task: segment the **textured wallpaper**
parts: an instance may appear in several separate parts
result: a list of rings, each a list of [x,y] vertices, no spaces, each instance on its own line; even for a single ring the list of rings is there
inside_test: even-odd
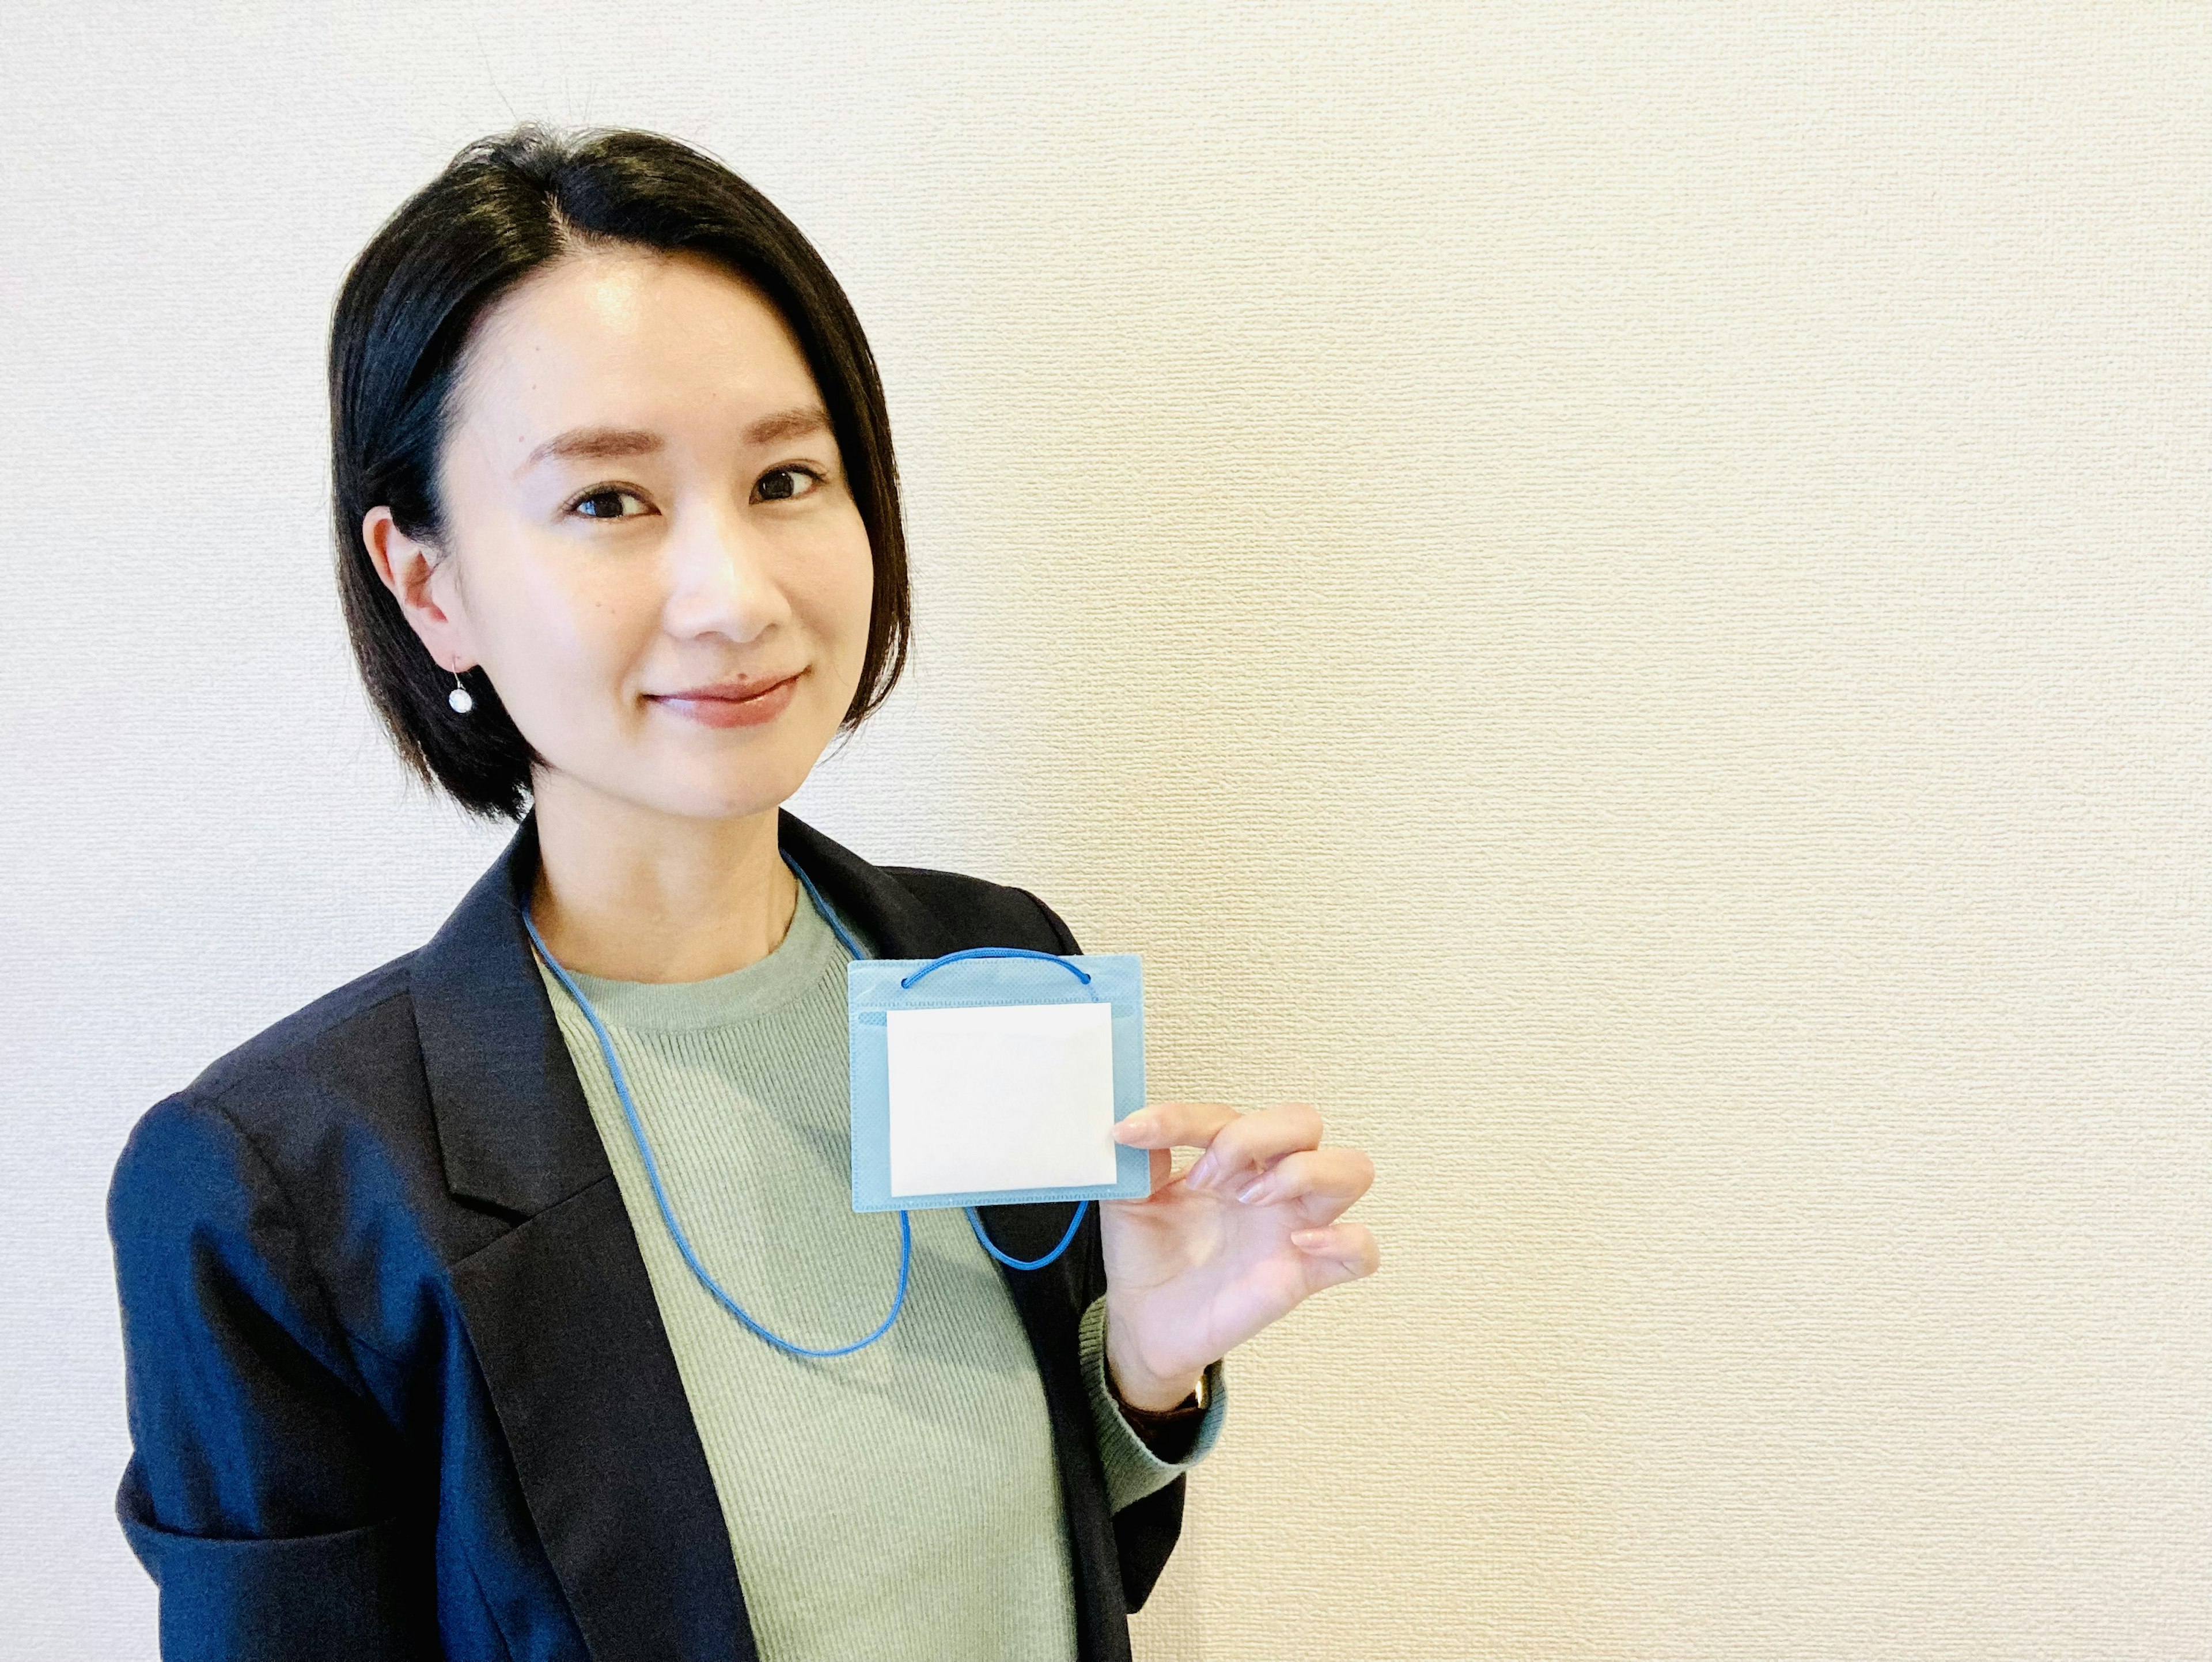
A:
[[[326,565],[322,333],[343,268],[381,218],[465,141],[521,115],[653,126],[713,149],[793,215],[849,287],[887,380],[913,535],[920,646],[910,683],[793,806],[861,853],[1033,886],[1094,950],[1146,955],[1152,1093],[1311,1103],[1380,1169],[1362,1207],[1385,1263],[1231,1355],[1236,1411],[1192,1488],[1184,1541],[1136,1631],[1139,1659],[2177,1659],[2212,1657],[2212,587],[2211,21],[2198,7],[601,5],[516,6],[39,8],[14,23],[1,128],[15,227],[0,257],[7,912],[0,1254],[0,1653],[54,1662],[151,1657],[153,1598],[109,1512],[126,1447],[102,1196],[131,1121],[222,1050],[317,993],[424,939],[499,843],[403,787],[349,677]]]

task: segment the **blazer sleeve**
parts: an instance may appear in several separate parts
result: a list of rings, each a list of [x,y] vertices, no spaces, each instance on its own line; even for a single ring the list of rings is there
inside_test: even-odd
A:
[[[118,1492],[118,1513],[129,1543],[160,1589],[161,1654],[166,1659],[365,1662],[439,1656],[427,1528],[404,1493],[413,1463],[370,1393],[312,1265],[301,1223],[273,1170],[219,1105],[182,1093],[155,1106],[136,1127],[114,1172],[108,1211],[122,1310],[127,1410],[134,1452]]]
[[[1112,1519],[1126,1607],[1133,1612],[1141,1609],[1158,1580],[1179,1538],[1186,1494],[1186,1478],[1179,1472],[1171,1480],[1113,1513]],[[1107,1290],[1101,1230],[1097,1208],[1080,1231],[1070,1254],[1082,1258],[1076,1275],[1078,1312],[1085,1310]],[[1066,924],[1049,906],[1027,890],[1018,891],[1038,909],[1060,954],[1075,954],[1082,951]]]

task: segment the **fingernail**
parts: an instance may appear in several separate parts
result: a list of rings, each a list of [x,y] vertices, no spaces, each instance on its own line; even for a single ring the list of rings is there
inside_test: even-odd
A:
[[[1293,1232],[1289,1238],[1293,1244],[1302,1248],[1309,1248],[1322,1244],[1327,1239],[1326,1230],[1309,1229]]]
[[[1190,1186],[1204,1188],[1212,1183],[1218,1170],[1218,1164],[1209,1154],[1201,1157],[1192,1167],[1187,1176],[1186,1182]]]
[[[1266,1186],[1266,1178],[1259,1178],[1244,1186],[1237,1194],[1237,1198],[1242,1203],[1249,1203],[1260,1195]]]

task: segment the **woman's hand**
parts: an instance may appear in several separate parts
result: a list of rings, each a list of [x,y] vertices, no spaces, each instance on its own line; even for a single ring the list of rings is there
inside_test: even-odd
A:
[[[1372,1184],[1373,1162],[1357,1148],[1322,1148],[1322,1121],[1312,1106],[1295,1103],[1245,1113],[1221,1104],[1170,1101],[1151,1104],[1113,1127],[1116,1142],[1152,1149],[1152,1194],[1144,1200],[1105,1200],[1100,1203],[1106,1273],[1108,1359],[1118,1393],[1133,1408],[1164,1410],[1188,1397],[1206,1366],[1321,1289],[1373,1273],[1379,1263],[1377,1242],[1364,1225],[1335,1221]],[[1171,1147],[1204,1148],[1205,1154],[1181,1177],[1170,1179]]]

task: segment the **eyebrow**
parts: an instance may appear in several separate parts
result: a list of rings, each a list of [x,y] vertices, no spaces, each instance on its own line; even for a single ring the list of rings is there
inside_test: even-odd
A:
[[[816,432],[830,430],[831,424],[825,411],[818,405],[793,407],[761,417],[746,429],[744,439],[750,446],[763,446]]]
[[[602,427],[583,427],[568,429],[538,446],[516,471],[517,478],[549,458],[602,460],[650,454],[664,447],[659,435],[645,430]]]
[[[518,477],[547,459],[606,460],[657,453],[665,447],[660,435],[646,429],[605,427],[580,427],[566,430],[537,447],[516,471]],[[751,423],[743,433],[744,442],[751,447],[763,446],[818,431],[831,430],[827,411],[817,406],[799,406],[768,414]]]

